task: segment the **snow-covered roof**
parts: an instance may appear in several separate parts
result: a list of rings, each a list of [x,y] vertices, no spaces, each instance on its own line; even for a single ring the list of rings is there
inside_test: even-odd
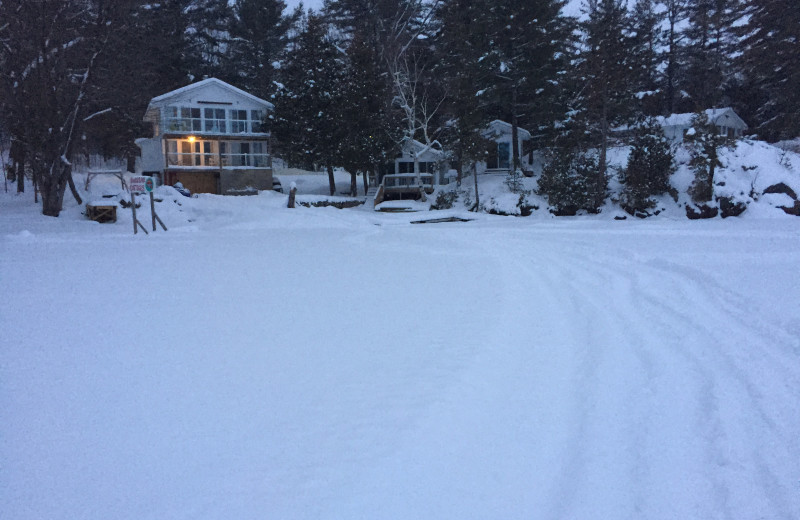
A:
[[[413,139],[415,140],[410,140],[416,150],[417,153],[422,153],[429,152],[435,155],[442,155],[444,152],[438,148],[434,147],[435,144],[438,144],[438,142],[434,142],[431,146],[426,145],[420,141]],[[405,149],[409,148],[408,144],[409,140],[407,140],[403,147]]]
[[[661,116],[656,119],[663,127],[676,126],[686,127],[691,126],[692,119],[696,113],[682,113],[680,114],[672,114],[666,117]],[[733,117],[733,121],[738,121],[743,128],[747,128],[747,124],[729,107],[724,108],[708,109],[704,111],[710,122],[717,124],[719,119],[724,116]]]
[[[269,108],[273,108],[273,104],[225,82],[216,78],[209,78],[204,80],[191,84],[158,96],[151,99],[148,109],[154,105],[163,103],[173,98],[194,90],[203,88],[212,85],[218,86],[238,95],[245,97],[254,102],[268,106]]]
[[[511,134],[512,130],[512,126],[510,123],[500,120],[494,120],[488,124],[483,136],[489,137],[493,134],[495,136],[505,134]],[[531,133],[522,127],[518,127],[518,136],[524,140],[528,140],[531,139]]]

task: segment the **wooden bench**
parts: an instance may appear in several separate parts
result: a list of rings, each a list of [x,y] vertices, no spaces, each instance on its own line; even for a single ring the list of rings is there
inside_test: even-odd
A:
[[[115,222],[117,221],[117,204],[90,203],[86,203],[86,215],[89,219],[100,223]]]

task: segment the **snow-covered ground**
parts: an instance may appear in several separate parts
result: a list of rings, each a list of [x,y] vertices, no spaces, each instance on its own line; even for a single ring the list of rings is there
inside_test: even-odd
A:
[[[701,519],[797,519],[800,507],[800,219],[773,212],[774,218],[736,218],[694,221],[666,216],[617,222],[605,216],[551,219],[498,217],[455,211],[384,215],[368,209],[285,208],[286,195],[184,198],[162,187],[158,211],[171,231],[133,235],[130,212],[121,208],[117,224],[88,223],[70,199],[60,219],[43,218],[25,196],[0,194],[0,519],[348,519],[352,518]],[[417,225],[410,221],[456,215],[472,222]],[[99,183],[92,198],[117,188]],[[149,225],[149,210],[143,207],[139,217]]]

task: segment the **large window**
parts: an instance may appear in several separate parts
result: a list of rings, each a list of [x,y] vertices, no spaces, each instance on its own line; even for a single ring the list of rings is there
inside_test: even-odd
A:
[[[414,173],[414,161],[400,161],[396,164],[398,165],[398,169],[397,173],[405,174],[410,173]],[[433,173],[435,170],[435,162],[419,162],[419,173]]]
[[[265,110],[257,110],[232,109],[208,107],[200,108],[180,106],[169,106],[164,109],[164,126],[165,132],[182,133],[244,134],[251,133],[266,133],[265,123]]]
[[[192,132],[201,132],[202,125],[201,112],[199,108],[168,106],[165,110],[165,120],[167,131]]]
[[[204,108],[204,131],[212,133],[226,133],[226,110],[217,108]]]
[[[265,119],[265,112],[262,110],[251,110],[251,133],[262,133],[266,132],[264,121]]]
[[[167,140],[167,161],[169,166],[196,167],[219,167],[219,159],[217,149],[217,143],[214,141],[192,141],[188,140]]]
[[[231,114],[231,133],[248,133],[248,115],[247,110],[232,109],[230,112]]]

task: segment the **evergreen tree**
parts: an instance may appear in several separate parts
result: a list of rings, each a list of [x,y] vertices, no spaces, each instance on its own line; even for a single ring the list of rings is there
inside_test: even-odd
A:
[[[684,80],[684,89],[689,95],[695,110],[702,110],[731,104],[730,91],[734,77],[732,65],[732,56],[737,45],[735,25],[743,14],[741,0],[690,0],[688,4],[688,16],[689,24],[685,32],[686,39],[684,53],[686,61],[686,74]]]
[[[675,169],[671,142],[664,135],[662,126],[654,119],[648,118],[638,123],[634,128],[634,135],[631,150],[626,168],[622,179],[624,186],[621,196],[621,206],[632,215],[642,214],[654,206],[655,202],[652,197],[672,191],[669,178]]]
[[[665,9],[666,25],[664,31],[665,42],[664,55],[664,76],[663,83],[664,95],[663,114],[668,115],[676,112],[676,105],[681,77],[680,71],[682,62],[683,34],[680,28],[686,17],[686,0],[662,0]]]
[[[688,192],[696,204],[712,201],[713,196],[714,176],[717,168],[722,166],[720,159],[720,151],[726,147],[730,146],[731,142],[727,136],[719,134],[704,112],[699,112],[693,117],[692,126],[686,136],[685,141],[691,156],[689,166],[694,170],[695,178]]]
[[[341,90],[345,63],[342,54],[328,35],[328,26],[320,16],[310,12],[292,50],[288,53],[285,67],[281,69],[280,81],[281,85],[274,98],[275,110],[272,116],[271,130],[276,140],[275,144],[279,155],[293,165],[313,169],[318,165],[324,166],[328,172],[330,195],[336,194],[333,169],[338,159],[339,145],[347,126],[342,123],[342,99]]]
[[[274,91],[274,82],[277,76],[276,66],[287,48],[290,28],[298,21],[300,14],[299,10],[284,15],[286,4],[284,0],[237,0],[233,5],[233,15],[230,30],[230,42],[227,50],[224,77],[254,95],[266,100]]]
[[[790,139],[800,135],[800,56],[800,4],[794,0],[752,0],[750,4],[749,22],[745,28],[744,51],[739,63],[748,78],[753,95],[743,104],[748,109],[744,112],[753,115],[756,129],[761,137],[769,140]]]
[[[357,196],[357,175],[360,171],[365,177],[364,187],[365,191],[369,188],[366,179],[370,172],[376,173],[381,164],[389,162],[396,143],[399,139],[399,124],[396,113],[391,108],[392,91],[387,76],[381,72],[381,63],[374,47],[369,44],[367,36],[360,33],[355,33],[348,49],[346,74],[342,87],[342,122],[347,128],[340,145],[339,154],[341,166],[351,173],[351,196]]]
[[[631,39],[631,80],[633,84],[633,89],[639,101],[640,110],[647,115],[655,116],[661,113],[663,105],[661,101],[664,96],[660,85],[659,68],[663,58],[662,51],[665,41],[665,34],[662,27],[666,17],[666,12],[658,8],[657,0],[637,0],[631,13],[629,19]]]
[[[564,4],[561,0],[511,0],[504,2],[484,0],[480,8],[483,12],[479,20],[485,31],[483,38],[485,46],[484,55],[479,58],[481,64],[487,68],[489,81],[484,94],[494,106],[495,114],[512,124],[512,173],[517,174],[520,169],[521,150],[519,150],[518,129],[522,124],[532,123],[546,127],[552,126],[562,115],[557,109],[558,105],[555,101],[562,87],[563,72],[567,67],[566,61],[570,30],[569,19],[559,15]]]
[[[574,215],[581,210],[596,212],[597,171],[598,167],[597,162],[593,155],[579,151],[575,147],[561,150],[555,150],[551,155],[541,174],[538,185],[538,193],[547,198],[551,213],[560,216]]]
[[[457,172],[457,181],[460,186],[465,168],[484,158],[489,145],[481,134],[488,120],[483,100],[484,87],[488,79],[481,61],[484,35],[479,27],[482,22],[483,4],[475,0],[451,0],[441,2],[436,13],[439,29],[436,36],[436,44],[439,51],[440,60],[435,71],[436,75],[442,77],[447,96],[444,108],[446,122],[443,126],[441,140],[445,148],[450,151],[453,166]]]
[[[233,16],[232,9],[227,0],[183,0],[183,15],[186,19],[188,27],[185,35],[187,44],[185,57],[189,66],[193,82],[208,78],[223,75],[224,69],[225,52],[230,38],[228,30]]]
[[[589,127],[593,132],[599,151],[594,188],[594,210],[600,209],[605,198],[608,173],[607,153],[612,125],[621,124],[629,118],[633,97],[631,89],[632,67],[632,43],[626,32],[626,10],[624,0],[586,0],[585,9],[588,17],[583,24],[586,41],[579,70],[583,84],[585,115]]]
[[[182,7],[174,2],[165,2],[156,5],[140,4],[131,10],[129,23],[110,34],[107,51],[99,55],[94,75],[95,80],[89,87],[89,98],[86,111],[89,115],[84,126],[81,153],[99,153],[106,157],[126,157],[129,171],[134,171],[135,159],[139,152],[134,139],[147,135],[152,131],[142,119],[149,100],[155,96],[186,85],[189,81],[188,65],[184,58],[186,26],[184,18],[180,16]]]

